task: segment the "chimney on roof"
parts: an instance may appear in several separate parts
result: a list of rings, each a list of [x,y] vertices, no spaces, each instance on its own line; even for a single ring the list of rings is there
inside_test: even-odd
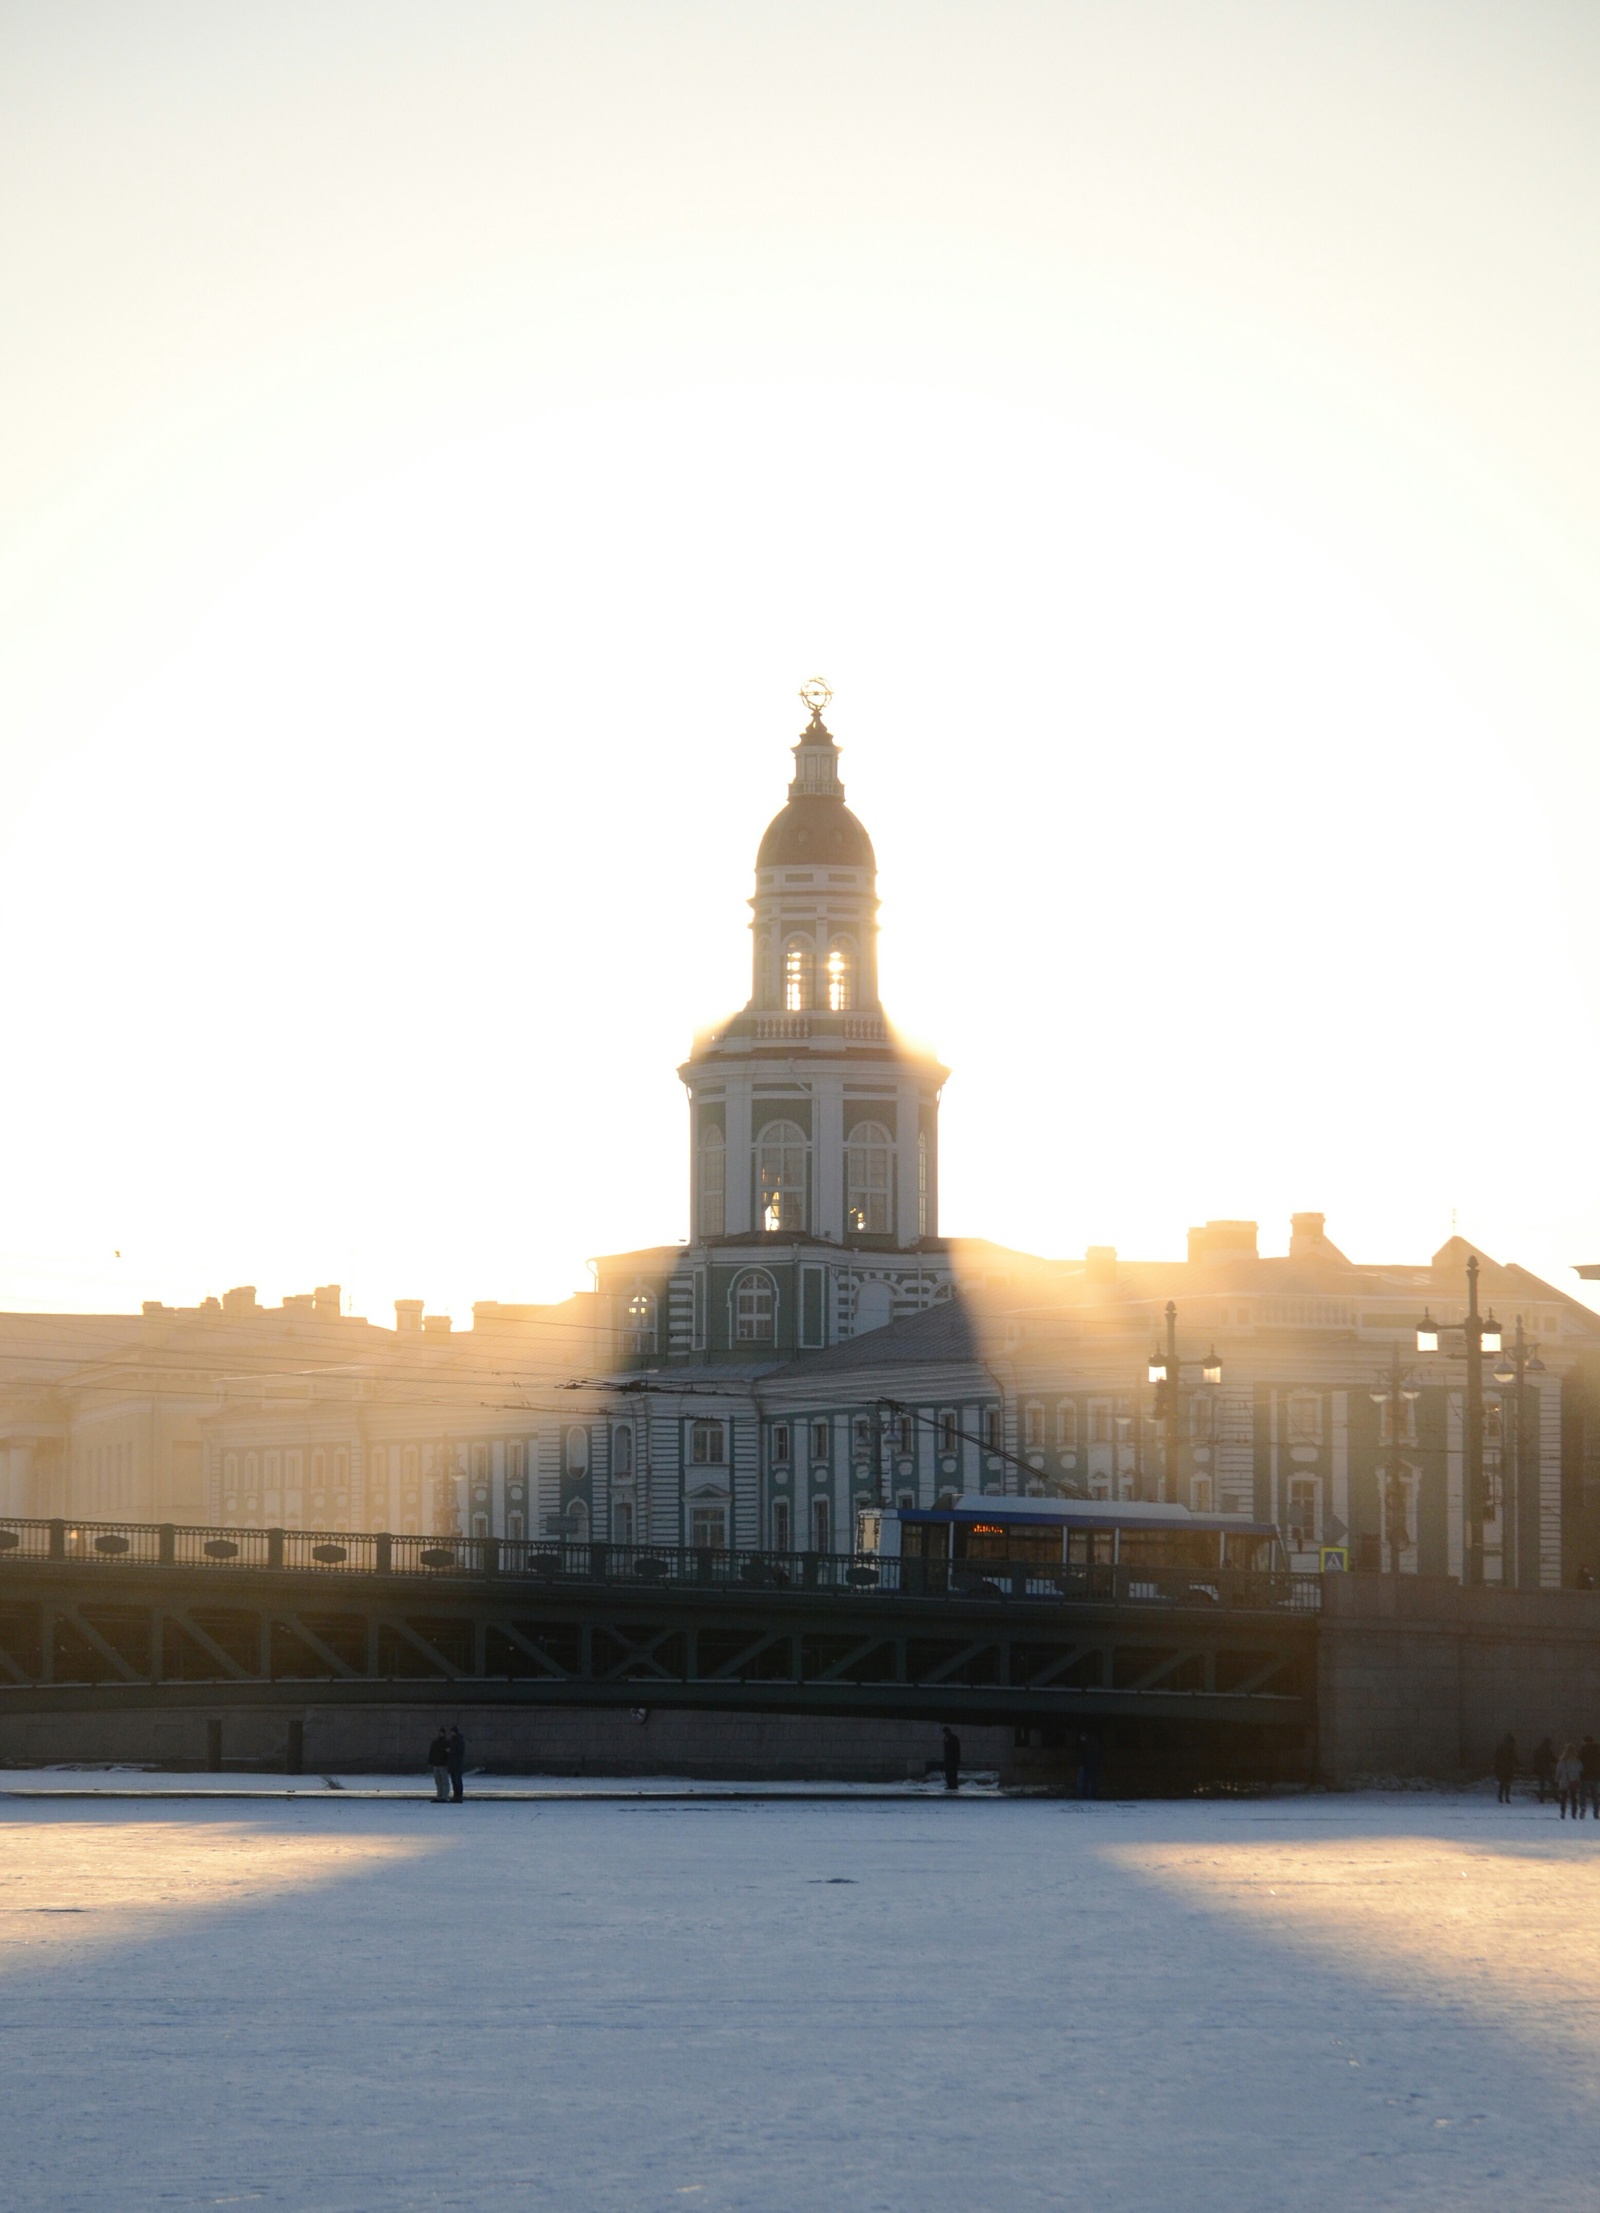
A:
[[[425,1334],[440,1336],[448,1336],[452,1330],[452,1318],[447,1315],[423,1315],[422,1328]]]
[[[222,1307],[225,1316],[235,1319],[253,1315],[257,1312],[256,1286],[245,1286],[231,1289],[223,1294]]]
[[[1326,1245],[1324,1213],[1298,1212],[1291,1215],[1290,1257],[1304,1257],[1320,1251]]]
[[[317,1286],[313,1295],[315,1313],[319,1319],[338,1320],[341,1308],[341,1287],[337,1284]]]
[[[394,1301],[396,1333],[420,1333],[423,1323],[424,1300],[419,1299],[404,1299]]]
[[[1188,1258],[1191,1263],[1212,1263],[1245,1258],[1258,1258],[1258,1226],[1254,1221],[1212,1220],[1200,1228],[1191,1228],[1188,1234]]]

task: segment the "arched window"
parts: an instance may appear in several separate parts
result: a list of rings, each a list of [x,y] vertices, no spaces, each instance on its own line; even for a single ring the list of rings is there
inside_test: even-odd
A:
[[[805,1229],[806,1171],[807,1144],[803,1131],[789,1121],[768,1122],[761,1131],[757,1151],[758,1213],[759,1226],[767,1232],[798,1231]]]
[[[847,1222],[851,1233],[884,1236],[890,1233],[892,1145],[888,1132],[880,1123],[870,1121],[856,1124],[850,1134],[846,1158],[847,1180]]]
[[[567,1517],[571,1539],[577,1543],[587,1543],[590,1535],[590,1518],[588,1504],[583,1499],[574,1499],[568,1509]]]
[[[633,1471],[633,1432],[631,1426],[623,1425],[617,1428],[614,1434],[613,1473],[619,1479],[632,1477]]]
[[[642,1289],[633,1293],[626,1302],[625,1315],[627,1350],[636,1354],[653,1352],[656,1348],[656,1303],[652,1294]]]
[[[785,1010],[791,1012],[807,1011],[812,1005],[813,957],[811,945],[805,939],[791,939],[785,947],[783,985]]]
[[[722,1130],[714,1124],[706,1127],[702,1133],[700,1155],[700,1234],[707,1238],[719,1238],[725,1234],[725,1181],[726,1147]]]
[[[774,1292],[771,1278],[763,1272],[751,1270],[736,1279],[733,1300],[735,1341],[742,1343],[772,1343],[774,1336]]]
[[[835,939],[830,946],[827,958],[827,1002],[829,1010],[835,1012],[850,1012],[855,1006],[856,957],[853,945],[846,939]]]
[[[568,1473],[576,1476],[586,1473],[589,1463],[589,1438],[587,1428],[573,1427],[567,1431],[565,1456]]]

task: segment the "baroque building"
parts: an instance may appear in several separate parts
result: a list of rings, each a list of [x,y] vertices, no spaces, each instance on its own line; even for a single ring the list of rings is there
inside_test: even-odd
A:
[[[851,1548],[860,1507],[988,1491],[1166,1499],[1279,1524],[1296,1564],[1460,1576],[1469,1539],[1464,1359],[1415,1347],[1418,1320],[1460,1321],[1473,1247],[1454,1237],[1426,1264],[1357,1262],[1336,1247],[1319,1214],[1295,1215],[1285,1254],[1262,1254],[1254,1222],[1213,1222],[1191,1231],[1184,1260],[1131,1262],[1107,1248],[1056,1261],[940,1233],[938,1115],[946,1068],[896,1036],[878,996],[876,859],[868,832],[847,806],[823,690],[810,688],[789,792],[756,849],[749,1003],[695,1040],[687,1062],[689,1241],[600,1259],[595,1290],[547,1307],[477,1304],[469,1332],[399,1300],[392,1330],[343,1314],[336,1285],[263,1309],[248,1286],[182,1311],[149,1304],[139,1316],[0,1315],[0,1515],[491,1535],[517,1542],[827,1551]],[[1476,1535],[1487,1580],[1550,1585],[1600,1565],[1600,1317],[1565,1292],[1479,1253],[1480,1291],[1524,1356],[1484,1362],[1484,1507]],[[1170,1307],[1180,1368],[1170,1385],[1151,1380]]]

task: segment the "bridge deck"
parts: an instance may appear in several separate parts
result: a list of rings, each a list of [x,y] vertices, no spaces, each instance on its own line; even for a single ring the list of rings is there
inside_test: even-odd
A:
[[[428,1538],[56,1522],[0,1523],[0,1711],[113,1705],[424,1702],[449,1683],[454,1703],[613,1705],[1026,1722],[1126,1714],[1303,1728],[1312,1713],[1318,1579],[1188,1570],[1054,1569],[1002,1561],[971,1570],[936,1563]]]

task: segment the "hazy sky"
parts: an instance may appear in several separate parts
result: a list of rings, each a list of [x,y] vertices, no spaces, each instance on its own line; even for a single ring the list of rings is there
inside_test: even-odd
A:
[[[803,678],[828,677],[847,788],[880,854],[889,1010],[946,1058],[943,1227],[1045,1251],[1177,1254],[1190,1222],[1248,1214],[1281,1250],[1291,1208],[1324,1208],[1335,1240],[1359,1256],[1422,1259],[1452,1228],[1554,1276],[1600,1252],[1600,906],[1593,886],[1600,762],[1600,16],[1591,4],[884,5],[0,3],[0,990],[5,994],[0,1301],[80,1307],[341,1279],[376,1319],[405,1294],[448,1308],[578,1288],[585,1255],[686,1233],[685,1115],[675,1073],[695,1027],[744,1000],[754,845],[784,794]]]

